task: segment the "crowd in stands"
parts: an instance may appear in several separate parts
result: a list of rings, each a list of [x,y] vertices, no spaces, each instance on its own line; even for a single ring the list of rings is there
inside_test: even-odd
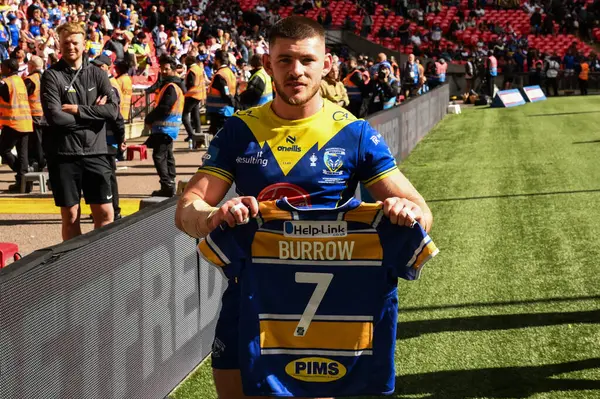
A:
[[[225,52],[224,63],[230,67],[238,82],[232,105],[234,109],[246,109],[257,97],[246,90],[251,77],[262,67],[261,56],[268,52],[267,34],[271,25],[287,15],[302,15],[315,19],[325,26],[340,27],[351,30],[390,49],[410,54],[409,61],[402,64],[382,53],[375,59],[352,53],[343,47],[335,57],[335,67],[323,81],[321,95],[361,116],[390,107],[411,96],[418,95],[445,81],[449,63],[465,64],[467,75],[476,75],[481,66],[490,70],[486,60],[493,55],[497,63],[496,68],[506,75],[502,87],[513,82],[513,75],[530,74],[530,83],[553,77],[556,66],[574,88],[584,62],[591,73],[600,71],[600,61],[587,42],[600,41],[600,0],[380,0],[376,2],[367,0],[240,0],[202,0],[165,2],[153,0],[133,2],[100,0],[87,2],[68,0],[0,0],[0,61],[11,57],[19,62],[19,75],[25,78],[28,73],[28,61],[39,55],[46,69],[61,58],[55,28],[66,22],[78,22],[86,31],[86,57],[93,59],[103,54],[109,56],[115,66],[126,67],[135,87],[150,87],[147,92],[154,93],[160,87],[159,58],[165,55],[177,60],[179,77],[185,79],[189,68],[197,61],[203,70],[202,88],[208,91],[216,69],[215,54],[219,49]],[[190,137],[189,113],[187,108],[183,118]],[[205,104],[195,104],[195,114]],[[198,129],[200,117],[192,115]]]

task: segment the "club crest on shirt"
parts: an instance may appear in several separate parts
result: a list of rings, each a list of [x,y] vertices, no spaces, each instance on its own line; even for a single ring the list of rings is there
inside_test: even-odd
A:
[[[325,175],[341,175],[343,172],[339,170],[342,168],[344,160],[346,153],[344,148],[327,148],[324,153],[323,160],[327,169],[322,171]]]

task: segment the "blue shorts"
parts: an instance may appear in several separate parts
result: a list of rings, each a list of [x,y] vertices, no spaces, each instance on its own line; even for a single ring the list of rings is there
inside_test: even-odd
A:
[[[212,367],[216,369],[239,369],[238,342],[238,331],[240,299],[240,285],[230,279],[227,288],[222,297],[222,306],[217,323],[215,334],[215,338],[213,342],[211,358],[212,362]]]

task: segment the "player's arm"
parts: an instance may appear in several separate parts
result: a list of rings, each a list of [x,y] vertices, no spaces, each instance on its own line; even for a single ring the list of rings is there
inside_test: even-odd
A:
[[[175,218],[175,223],[178,228],[193,237],[202,238],[222,223],[226,222],[230,227],[245,223],[249,217],[255,217],[258,212],[258,203],[254,197],[240,197],[232,198],[219,207],[218,205],[224,198],[234,181],[236,164],[235,160],[236,152],[234,136],[236,132],[235,127],[231,128],[233,117],[214,137],[205,155],[203,164],[195,175],[190,180],[178,203]]]
[[[433,218],[431,212],[424,199],[410,182],[398,169],[396,163],[385,142],[384,138],[365,122],[362,133],[360,151],[361,166],[358,172],[358,177],[375,200],[383,202],[384,215],[389,218],[392,223],[400,225],[411,226],[415,220],[421,224],[426,231],[430,230]]]
[[[405,220],[410,218],[407,211],[412,213],[424,229],[429,232],[431,228],[433,220],[433,215],[425,200],[407,178],[398,170],[366,188],[376,201],[384,201],[384,213],[394,224],[406,224],[404,223],[398,223],[401,218]]]
[[[205,236],[222,223],[226,222],[230,227],[246,223],[249,217],[255,217],[258,213],[258,201],[253,197],[236,197],[226,202],[222,206],[217,207],[230,188],[231,183],[218,177],[199,171],[190,180],[178,203],[175,218],[175,223],[178,228],[192,237],[201,238]]]

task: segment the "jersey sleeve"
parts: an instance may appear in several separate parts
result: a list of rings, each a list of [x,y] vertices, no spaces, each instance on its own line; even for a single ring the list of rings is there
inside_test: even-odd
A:
[[[240,270],[240,266],[244,258],[243,252],[236,238],[239,235],[225,225],[221,225],[208,235],[198,244],[198,251],[201,256],[213,265],[221,269],[227,278],[231,279],[239,276]]]
[[[203,158],[203,164],[197,171],[214,176],[223,180],[230,184],[234,182],[236,164],[234,151],[235,146],[231,144],[236,142],[231,121],[236,118],[230,118],[225,124],[223,128],[219,130],[211,141],[208,149]]]
[[[396,162],[389,149],[382,135],[372,128],[368,122],[364,122],[364,125],[360,140],[359,157],[359,164],[357,172],[357,176],[361,182],[367,187],[398,171]]]
[[[395,277],[407,280],[414,280],[418,279],[425,263],[438,254],[439,250],[420,224],[416,223],[412,228],[401,226],[390,225],[390,228],[395,230],[395,234],[390,232],[385,235],[392,235],[405,234],[407,235],[404,241],[404,245],[399,245],[394,248],[396,252],[395,254],[393,268]]]

